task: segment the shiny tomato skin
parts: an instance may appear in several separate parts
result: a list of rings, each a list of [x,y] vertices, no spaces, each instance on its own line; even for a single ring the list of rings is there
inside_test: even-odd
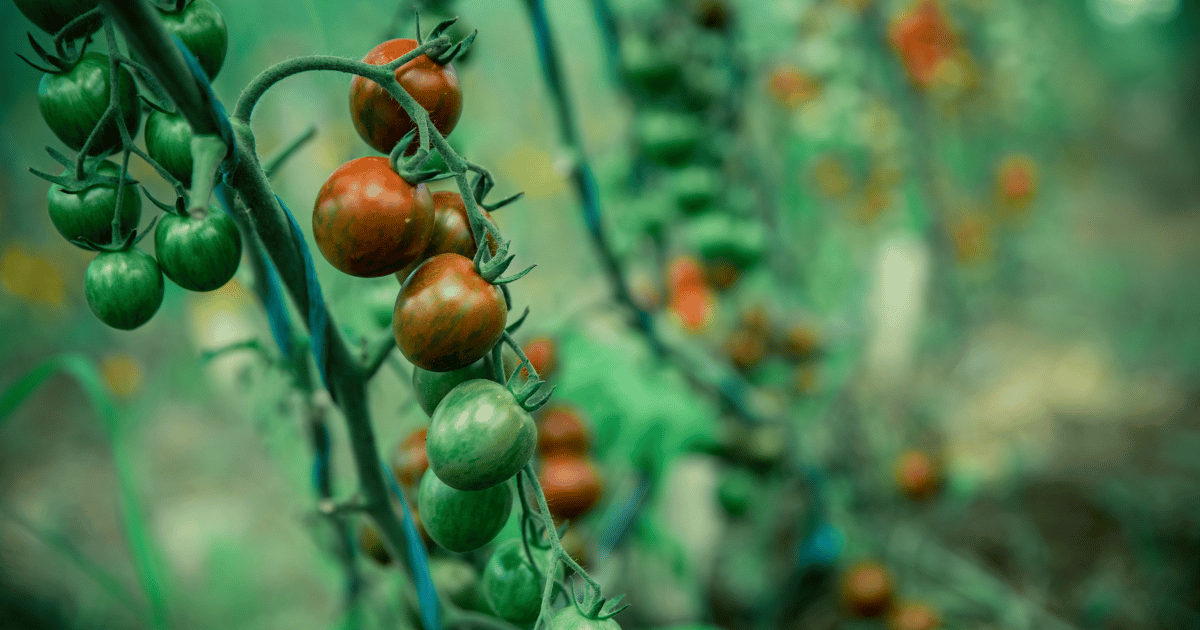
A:
[[[415,271],[401,288],[393,318],[393,327],[398,346],[403,354],[413,365],[429,371],[442,372],[460,369],[480,359],[493,348],[503,334],[507,315],[507,308],[500,289],[484,280],[477,272],[472,261],[458,254],[448,253],[431,257]]]
[[[413,387],[419,405],[428,415],[432,415],[441,400],[452,390],[460,384],[470,380],[481,379],[493,379],[493,373],[489,356],[485,357],[463,368],[446,372],[433,372],[417,367],[413,368]]]
[[[111,226],[116,202],[117,185],[99,184],[77,192],[66,192],[59,184],[52,184],[46,196],[51,222],[63,237],[70,241],[85,239],[100,245],[110,245],[112,240]],[[141,194],[135,184],[125,183],[121,203],[121,238],[127,237],[137,227],[141,217]],[[120,167],[107,160],[97,166],[97,174],[116,178],[120,178]]]
[[[192,136],[191,124],[181,115],[154,110],[147,118],[144,133],[144,137],[147,153],[173,176],[186,186],[190,185],[193,165],[190,143]]]
[[[434,211],[432,197],[425,185],[411,186],[393,171],[387,157],[369,156],[349,161],[333,172],[318,193],[312,220],[314,237],[322,254],[334,267],[347,274],[358,277],[377,277],[390,274],[419,258],[427,246],[433,229]]]
[[[462,90],[453,64],[439,65],[426,55],[421,55],[396,69],[395,76],[400,85],[428,112],[435,128],[444,136],[450,134],[459,120],[463,103]],[[365,142],[377,151],[389,154],[402,137],[417,126],[390,93],[373,81],[357,76],[352,80],[349,99],[351,116],[356,129]],[[384,65],[415,49],[418,43],[411,39],[393,39],[378,45],[364,56],[363,62],[378,65]],[[415,137],[405,153],[415,151],[419,140]]]
[[[539,614],[546,571],[547,550],[530,544],[530,551],[537,565],[537,571],[531,563],[520,538],[514,538],[503,542],[495,550],[484,568],[481,585],[485,599],[496,616],[515,624],[525,625],[534,622]]]
[[[621,625],[612,618],[603,619],[591,618],[583,613],[574,605],[569,604],[551,617],[549,626],[555,630],[621,630]]]
[[[413,432],[400,443],[394,453],[392,463],[393,473],[399,483],[405,487],[415,486],[421,479],[428,467],[428,461],[425,448],[427,436],[427,428],[422,428]]]
[[[198,219],[167,213],[160,219],[155,231],[155,248],[156,256],[165,275],[182,288],[192,291],[202,292],[211,291],[221,287],[231,280],[239,267],[242,251],[241,237],[235,222],[229,215],[219,209],[211,209],[203,219]]]
[[[444,253],[456,253],[472,260],[477,252],[475,241],[470,229],[469,217],[462,196],[458,193],[450,191],[439,191],[432,194],[435,209],[434,214],[434,225],[429,244],[419,260],[415,261],[394,274],[402,284],[425,259]],[[492,254],[497,250],[494,241],[489,234]],[[490,214],[483,210],[485,217],[490,221]]]
[[[458,553],[473,551],[490,543],[503,528],[511,512],[513,501],[512,483],[503,483],[478,491],[463,491],[448,486],[431,471],[427,471],[422,477],[418,493],[418,502],[421,520],[430,537],[443,548]]]
[[[43,118],[59,140],[75,151],[81,150],[92,131],[100,121],[109,104],[112,81],[109,56],[91,51],[83,54],[74,66],[64,72],[44,74],[38,86],[38,103]],[[117,85],[119,102],[124,113],[124,122],[131,137],[136,137],[141,117],[141,105],[136,84],[128,70],[121,66],[118,73]],[[107,123],[89,150],[89,155],[98,155],[120,145],[121,139],[117,122],[114,117]]]
[[[448,485],[461,490],[481,490],[503,483],[512,477],[529,462],[536,448],[537,431],[533,419],[521,406],[505,386],[489,380],[473,380],[460,385],[446,395],[433,414],[429,428],[426,450],[432,471]]]
[[[228,46],[228,33],[223,15],[211,0],[192,0],[180,11],[160,11],[162,22],[168,33],[177,36],[180,40],[195,57],[210,80],[215,79],[224,62]]]
[[[590,448],[590,437],[586,426],[574,408],[563,405],[555,405],[545,410],[538,424],[538,452],[544,456],[559,453],[586,455]]]
[[[551,513],[556,520],[575,519],[584,514],[597,504],[603,493],[603,482],[596,467],[587,457],[568,453],[554,453],[544,459],[538,476]]]
[[[124,251],[99,253],[88,266],[85,275],[85,295],[89,306],[96,317],[111,327],[122,330],[132,330],[139,327],[151,319],[161,305],[165,290],[163,275],[155,258],[135,248]]]

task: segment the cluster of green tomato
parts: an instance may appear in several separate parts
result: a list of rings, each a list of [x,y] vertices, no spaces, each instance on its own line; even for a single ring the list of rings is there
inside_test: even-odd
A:
[[[96,0],[17,0],[17,7],[39,27],[53,34],[65,28],[79,32],[79,42],[70,31],[56,39],[57,56],[36,50],[47,71],[38,85],[39,109],[55,136],[72,150],[86,152],[81,179],[73,163],[61,158],[66,169],[59,177],[46,177],[54,182],[47,195],[50,220],[63,237],[82,248],[100,252],[89,265],[85,277],[85,295],[92,312],[108,326],[129,331],[147,322],[161,306],[165,289],[163,274],[180,286],[191,291],[211,291],[231,280],[240,262],[242,242],[235,222],[225,213],[216,210],[195,218],[167,205],[155,231],[155,257],[136,248],[136,230],[141,218],[142,203],[139,188],[106,156],[125,149],[116,117],[120,117],[130,137],[135,137],[141,121],[143,100],[129,71],[119,62],[114,82],[110,55],[86,50],[99,21],[98,14],[67,28],[69,22],[96,10]],[[192,0],[159,10],[164,26],[188,48],[210,78],[218,72],[226,54],[227,34],[223,16],[209,0]],[[152,104],[144,135],[146,154],[182,185],[190,183],[192,173],[191,128],[184,118]],[[115,89],[118,111],[107,115]]]

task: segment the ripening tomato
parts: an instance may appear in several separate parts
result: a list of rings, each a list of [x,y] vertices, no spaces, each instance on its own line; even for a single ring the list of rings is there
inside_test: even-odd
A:
[[[915,602],[906,602],[898,604],[888,616],[888,630],[937,630],[941,625],[940,617],[936,611],[923,603]]]
[[[529,624],[536,620],[541,608],[541,600],[547,568],[547,550],[530,544],[530,551],[537,568],[530,564],[524,545],[520,538],[511,538],[498,546],[484,568],[481,587],[485,598],[495,615],[514,624]],[[556,574],[561,576],[561,567],[557,567]]]
[[[812,358],[818,351],[820,347],[820,340],[818,334],[812,327],[802,324],[796,324],[789,328],[780,341],[780,351],[789,359],[796,361],[802,361]]]
[[[740,328],[734,330],[726,340],[724,344],[724,350],[735,367],[742,371],[748,371],[759,365],[766,356],[767,344],[762,335],[751,330]]]
[[[557,345],[554,339],[547,337],[536,337],[523,344],[522,350],[541,379],[546,380],[556,371],[558,364]],[[521,375],[528,378],[529,374],[527,369],[521,369]]]
[[[432,470],[449,486],[462,490],[481,490],[507,481],[527,464],[536,448],[537,432],[534,421],[505,386],[490,380],[472,380],[460,385],[446,395],[433,414],[428,432],[426,451]]]
[[[540,454],[544,456],[556,453],[564,453],[585,455],[589,452],[590,440],[588,429],[574,408],[566,405],[558,404],[548,408],[542,413],[538,427],[537,447]]]
[[[910,450],[901,454],[895,465],[894,474],[897,485],[905,494],[914,500],[922,500],[927,499],[937,491],[941,484],[940,466],[927,453],[917,450]]]
[[[236,224],[229,215],[219,209],[211,209],[202,220],[166,212],[159,221],[155,233],[155,250],[158,261],[165,275],[184,289],[200,292],[211,291],[223,286],[232,279],[240,264],[242,249],[241,237]]]
[[[540,468],[539,479],[551,514],[557,520],[575,519],[584,514],[597,504],[603,493],[604,486],[599,471],[589,458],[574,453],[558,452],[546,456]]]
[[[781,105],[793,110],[817,97],[819,93],[819,87],[815,80],[793,67],[787,66],[781,66],[772,71],[767,80],[767,90],[770,96]]]
[[[164,296],[165,285],[159,265],[152,256],[135,248],[123,251],[99,253],[88,265],[85,276],[85,295],[90,308],[96,317],[111,327],[123,330],[133,330],[150,320],[160,307]]]
[[[955,256],[959,263],[970,265],[981,262],[991,258],[995,247],[992,223],[987,218],[979,214],[967,214],[953,221],[948,226]]]
[[[577,606],[569,604],[551,617],[549,626],[555,630],[621,630],[620,624],[610,617],[603,619],[591,617],[580,611]]]
[[[891,605],[894,589],[891,575],[885,567],[873,561],[862,561],[847,569],[843,574],[840,587],[841,599],[844,606],[854,614],[861,617],[872,617],[879,616]]]
[[[434,411],[445,395],[460,384],[470,380],[479,379],[495,380],[489,354],[483,358],[463,368],[446,372],[433,372],[417,367],[413,367],[413,387],[419,405],[428,415],[432,415]]]
[[[191,0],[179,11],[160,11],[163,25],[170,34],[177,36],[180,40],[195,57],[210,80],[215,79],[224,62],[228,44],[228,34],[224,17],[218,8],[209,0]]]
[[[109,56],[89,51],[84,53],[73,67],[62,72],[44,74],[38,86],[39,108],[44,119],[59,140],[75,151],[80,151],[108,108],[112,84]],[[141,117],[141,103],[133,77],[122,65],[119,69],[117,83],[118,97],[126,126],[131,138],[136,137]],[[118,146],[122,140],[115,117],[103,128],[89,150],[89,155],[98,155]]]
[[[513,492],[510,483],[502,483],[479,491],[464,491],[448,486],[432,471],[427,471],[422,477],[419,488],[418,501],[422,522],[429,535],[437,544],[452,552],[463,553],[475,550],[491,542],[505,525],[511,512],[513,501]]]
[[[450,191],[439,191],[432,194],[434,206],[434,226],[429,240],[429,244],[419,259],[394,273],[401,285],[423,261],[436,255],[446,253],[456,253],[473,260],[478,249],[471,231],[467,209],[461,194]],[[488,235],[491,252],[495,254],[497,247],[494,238]],[[490,221],[490,214],[483,210],[484,216]]]
[[[996,187],[1001,207],[1011,214],[1022,213],[1036,194],[1037,186],[1037,174],[1036,167],[1031,159],[1024,155],[1013,155],[1005,158],[998,167],[996,177]]]
[[[696,333],[706,329],[715,321],[716,299],[711,290],[705,286],[698,287],[686,287],[672,296],[670,303],[671,309],[686,332]]]
[[[75,18],[98,6],[98,0],[14,0],[18,10],[39,28],[50,34],[55,34]],[[97,20],[96,27],[100,26]]]
[[[742,312],[739,318],[740,325],[747,329],[764,335],[768,334],[771,328],[772,324],[769,313],[763,305],[759,304],[751,307]]]
[[[431,257],[415,271],[401,288],[393,318],[393,327],[398,346],[406,358],[416,366],[429,371],[449,371],[463,368],[480,359],[493,348],[503,334],[507,315],[507,308],[500,288],[489,283],[478,274],[471,260],[453,252]]]
[[[392,463],[392,470],[395,477],[400,484],[405,487],[415,486],[421,479],[428,467],[428,461],[426,453],[427,428],[422,428],[413,432],[400,443],[394,453]]]
[[[671,261],[668,267],[668,275],[667,286],[669,293],[674,294],[686,288],[702,287],[706,285],[704,269],[699,261],[689,256],[678,256]]]
[[[453,64],[440,65],[424,54],[395,69],[395,79],[429,114],[434,127],[444,136],[452,132],[460,118],[463,102],[462,91]],[[383,153],[390,153],[402,137],[417,126],[394,98],[376,83],[355,75],[350,88],[350,112],[355,127],[359,134],[371,147]],[[419,44],[413,39],[393,39],[378,45],[361,60],[366,63],[384,65],[415,49]],[[416,151],[418,139],[414,138],[405,151],[409,153]]]
[[[393,273],[419,258],[429,243],[434,223],[434,209],[432,197],[424,183],[413,187],[393,171],[387,157],[369,156],[349,161],[333,172],[318,193],[312,219],[314,237],[322,254],[334,267],[347,274],[359,277],[377,277]]]
[[[47,201],[51,221],[60,234],[69,241],[85,239],[98,245],[112,245],[112,222],[116,205],[117,184],[98,184],[77,192],[66,192],[59,184],[52,184],[48,192]],[[124,239],[137,227],[141,217],[141,197],[137,185],[127,182],[122,189],[120,238]],[[112,162],[103,161],[96,168],[98,174],[115,178],[120,178],[120,168]]]
[[[957,47],[957,36],[939,6],[937,0],[919,0],[909,12],[901,16],[892,24],[889,34],[891,45],[900,57],[913,82],[922,87],[927,87],[933,83],[940,65],[952,57]]]
[[[191,145],[192,132],[190,124],[182,115],[155,110],[147,117],[144,136],[147,153],[168,172],[186,186],[190,186],[193,164]]]

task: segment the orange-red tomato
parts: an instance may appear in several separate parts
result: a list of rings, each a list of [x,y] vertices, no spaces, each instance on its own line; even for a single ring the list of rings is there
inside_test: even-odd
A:
[[[936,0],[919,0],[909,12],[899,17],[892,25],[890,31],[890,40],[914,83],[922,87],[927,87],[933,83],[940,65],[954,55],[958,45],[956,35]]]
[[[911,450],[902,454],[898,459],[895,465],[894,474],[897,485],[906,495],[915,500],[922,500],[928,498],[936,492],[941,484],[940,466],[926,453],[916,450]]]
[[[413,432],[400,443],[394,454],[392,465],[395,477],[404,487],[415,487],[428,467],[428,461],[425,446],[428,428],[422,428]]]
[[[819,86],[812,78],[793,67],[787,66],[780,66],[771,72],[767,80],[767,92],[779,104],[789,109],[796,109],[801,105],[814,99],[819,93]]]
[[[462,196],[458,193],[450,191],[440,191],[432,194],[434,209],[433,226],[428,245],[419,258],[394,274],[402,285],[416,267],[427,259],[439,254],[448,253],[456,253],[468,258],[473,259],[477,251],[476,243],[470,229],[468,213]],[[493,238],[489,234],[488,239],[492,253],[496,252],[497,247]],[[490,221],[491,217],[489,213],[483,211],[485,217]]]
[[[590,437],[586,426],[574,408],[559,404],[548,408],[542,415],[538,424],[537,449],[544,456],[558,453],[586,455],[590,447]]]
[[[535,337],[522,346],[523,351],[535,370],[542,379],[548,379],[556,370],[558,366],[558,359],[557,344],[554,339],[547,337]],[[522,375],[528,377],[528,371],[522,368]]]
[[[421,55],[396,69],[395,77],[402,87],[428,112],[435,128],[443,135],[448,135],[455,127],[461,114],[463,99],[461,88],[453,64],[439,65],[426,55]],[[386,154],[390,152],[404,135],[416,127],[415,123],[392,96],[375,82],[356,75],[351,83],[349,102],[352,121],[360,136],[374,149]],[[379,44],[361,60],[366,63],[384,65],[415,49],[418,43],[411,39],[394,39]],[[410,153],[416,150],[418,139],[414,138],[405,151]]]
[[[885,612],[891,604],[894,593],[894,588],[891,576],[885,567],[874,561],[862,561],[850,567],[843,573],[840,588],[841,599],[844,607],[857,616],[866,617],[875,617]]]
[[[708,287],[702,285],[685,288],[672,296],[670,307],[685,330],[693,333],[702,331],[710,326],[715,318],[716,300],[712,292]]]
[[[999,204],[1006,214],[1019,214],[1023,212],[1036,194],[1037,188],[1037,168],[1029,157],[1022,155],[1013,155],[1005,158],[998,167],[996,177],[996,187]]]
[[[739,370],[747,371],[757,366],[766,356],[767,346],[766,339],[758,332],[744,328],[740,328],[733,331],[724,343],[724,349],[730,360]]]
[[[706,286],[705,272],[701,264],[694,258],[687,256],[680,256],[672,260],[668,267],[668,291],[672,296],[687,289]]]
[[[318,193],[312,219],[314,237],[322,254],[334,267],[347,274],[359,277],[377,277],[390,274],[419,259],[427,247],[434,228],[434,206],[432,197],[425,185],[411,186],[393,171],[387,157],[371,156],[351,160],[333,172]]]
[[[952,243],[956,258],[960,263],[969,264],[980,262],[990,258],[994,249],[992,226],[984,217],[972,214],[961,217],[949,226]]]
[[[558,520],[573,519],[585,513],[597,504],[603,493],[603,484],[598,470],[588,458],[570,453],[555,453],[545,458],[542,464],[539,479],[550,510],[553,517]]]
[[[889,616],[888,623],[889,630],[935,630],[941,626],[940,617],[936,611],[927,605],[916,602],[905,602],[897,605]]]

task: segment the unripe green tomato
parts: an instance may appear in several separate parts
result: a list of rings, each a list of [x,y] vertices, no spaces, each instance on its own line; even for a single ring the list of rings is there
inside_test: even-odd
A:
[[[154,110],[147,118],[144,136],[147,153],[185,186],[190,186],[193,166],[193,160],[190,143],[192,138],[191,126],[183,116]]]
[[[83,54],[74,66],[64,72],[44,74],[38,86],[39,109],[45,121],[59,140],[75,151],[81,150],[89,136],[100,121],[109,106],[112,82],[109,57],[89,50]],[[141,106],[136,84],[128,70],[121,66],[118,72],[117,88],[119,101],[125,124],[131,138],[136,136],[140,122]],[[98,155],[120,145],[121,138],[117,121],[114,117],[107,123],[89,149],[89,155]]]
[[[161,306],[165,290],[163,277],[157,262],[148,254],[136,248],[118,252],[102,252],[88,265],[85,277],[85,295],[90,308],[96,317],[109,326],[123,330],[132,330],[149,321]]]
[[[242,248],[241,238],[234,220],[221,210],[211,209],[202,220],[168,213],[160,219],[155,232],[155,251],[159,263],[167,277],[184,289],[200,292],[211,291],[225,285],[235,274],[240,263]]]
[[[72,20],[97,7],[99,0],[13,0],[18,10],[39,28],[50,34],[55,34]],[[96,21],[95,26],[99,26],[100,22]]]
[[[575,605],[570,604],[550,617],[550,627],[556,630],[621,630],[621,625],[611,618],[601,619],[591,618],[581,612]]]
[[[447,485],[460,490],[481,490],[503,483],[511,478],[529,462],[536,447],[537,431],[533,420],[505,386],[490,380],[476,379],[458,385],[443,398],[432,415],[427,438],[426,449],[431,468]]]
[[[483,612],[487,612],[487,604],[483,601],[480,589],[480,580],[478,571],[472,564],[456,558],[434,558],[430,560],[430,572],[435,586],[441,595],[461,608]]]
[[[542,595],[546,577],[548,549],[530,545],[530,551],[537,565],[536,572],[530,563],[521,539],[513,538],[504,542],[497,547],[484,569],[482,579],[482,589],[486,601],[497,616],[515,624],[527,624],[535,621],[540,611]],[[561,576],[561,568],[556,572]]]
[[[180,11],[159,11],[163,24],[168,32],[178,37],[187,48],[195,57],[210,80],[214,79],[222,66],[227,52],[228,38],[226,23],[219,9],[209,0],[192,0]]]
[[[648,92],[655,93],[662,93],[670,90],[678,80],[681,68],[645,38],[639,35],[626,37],[621,43],[619,52],[623,74],[630,83]]]
[[[421,521],[430,537],[442,547],[452,552],[463,553],[475,550],[491,542],[503,528],[511,512],[513,499],[511,484],[502,483],[480,491],[464,491],[453,488],[442,482],[433,471],[426,471],[422,478],[418,493],[418,510]]]
[[[698,117],[680,113],[660,111],[642,113],[635,122],[635,131],[639,146],[643,154],[650,160],[667,165],[678,165],[683,163],[695,152],[703,137],[703,127]]]
[[[759,261],[766,251],[766,233],[761,223],[753,219],[733,217],[722,213],[708,213],[694,218],[685,228],[685,241],[703,257],[709,260],[724,258],[740,268],[750,267]]]
[[[720,193],[723,186],[723,178],[719,170],[709,167],[696,165],[682,168],[670,174],[668,183],[672,190],[677,204],[682,211],[688,214],[697,214],[709,208]]]
[[[99,184],[75,193],[67,192],[59,184],[53,184],[48,191],[47,202],[51,221],[60,234],[69,241],[85,239],[99,245],[112,245],[112,221],[116,207],[117,185]],[[123,186],[121,205],[120,238],[124,239],[138,226],[141,216],[141,196],[135,184],[128,183]],[[98,174],[115,178],[120,178],[120,168],[112,162],[104,161],[96,169]]]
[[[741,469],[726,470],[721,476],[717,490],[717,497],[720,504],[727,514],[734,517],[742,516],[748,509],[758,482],[749,472]]]
[[[413,387],[418,403],[425,412],[432,416],[438,405],[449,392],[459,385],[470,380],[483,379],[490,380],[494,377],[491,365],[490,354],[464,368],[447,372],[434,372],[413,366]],[[389,311],[389,324],[391,314]]]

